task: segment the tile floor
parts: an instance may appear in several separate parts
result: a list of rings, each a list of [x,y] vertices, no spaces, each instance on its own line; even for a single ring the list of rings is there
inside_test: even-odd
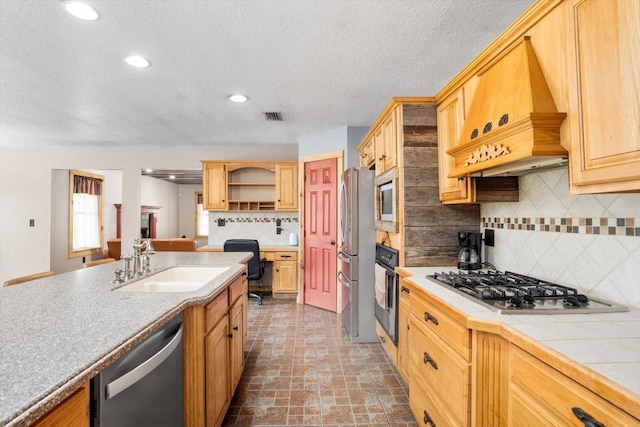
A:
[[[380,344],[351,344],[341,329],[339,315],[314,307],[295,304],[294,300],[275,299],[266,295],[263,306],[258,306],[253,298],[249,300],[247,355],[245,370],[224,422],[224,426],[394,426],[402,427],[417,426],[409,408],[407,389]]]

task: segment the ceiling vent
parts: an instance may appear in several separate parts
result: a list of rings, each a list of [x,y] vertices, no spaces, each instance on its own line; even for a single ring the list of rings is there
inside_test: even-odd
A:
[[[281,112],[264,112],[265,119],[268,121],[283,121],[282,115]]]

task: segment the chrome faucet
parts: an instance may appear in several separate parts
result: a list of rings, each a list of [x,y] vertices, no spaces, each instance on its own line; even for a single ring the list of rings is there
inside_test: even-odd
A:
[[[147,240],[141,243],[139,241],[136,237],[132,246],[134,251],[133,260],[133,270],[132,275],[136,276],[151,272],[150,271],[150,259],[149,255],[155,254],[155,252],[150,240]],[[143,254],[142,249],[146,249]]]

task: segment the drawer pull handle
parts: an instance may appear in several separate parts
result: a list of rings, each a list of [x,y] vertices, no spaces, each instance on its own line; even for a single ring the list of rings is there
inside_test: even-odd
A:
[[[247,272],[246,271],[242,273],[242,276],[247,276]]]
[[[432,419],[430,417],[426,410],[423,411],[424,414],[423,421],[425,425],[427,424],[431,424],[432,427],[436,427],[436,425]]]
[[[437,370],[438,368],[438,366],[434,359],[433,360],[427,352],[424,352],[423,355],[423,360],[424,364],[425,364],[429,363],[433,368]]]
[[[590,415],[581,409],[577,407],[572,407],[572,411],[577,418],[583,423],[585,427],[606,427]]]
[[[289,255],[282,255],[279,257],[284,258],[290,258],[293,256]]]
[[[382,336],[379,335],[380,341],[384,344],[386,341],[386,339]]]
[[[436,325],[440,324],[439,323],[436,317],[427,312],[424,313],[424,318],[426,322],[431,321]]]
[[[410,294],[410,289],[405,286],[402,286],[401,289],[401,291],[406,293],[409,294]]]

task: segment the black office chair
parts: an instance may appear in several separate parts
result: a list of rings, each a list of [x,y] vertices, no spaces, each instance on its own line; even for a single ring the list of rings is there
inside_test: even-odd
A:
[[[230,239],[225,241],[223,248],[224,252],[253,252],[253,257],[248,262],[248,280],[259,280],[259,286],[262,286],[262,278],[264,274],[266,260],[260,258],[260,252],[258,240],[248,239]],[[260,293],[249,292],[249,296],[258,299],[258,305],[262,305],[262,294]]]

